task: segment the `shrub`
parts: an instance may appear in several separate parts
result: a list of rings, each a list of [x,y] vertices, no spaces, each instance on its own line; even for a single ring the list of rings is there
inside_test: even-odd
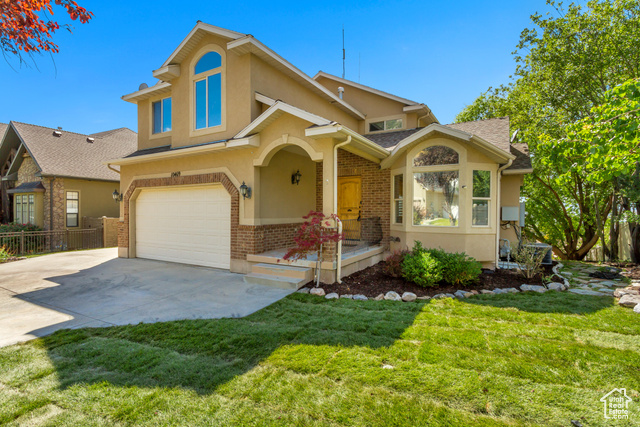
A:
[[[439,261],[442,271],[443,281],[451,285],[467,285],[477,280],[482,271],[481,264],[472,257],[463,252],[448,253],[441,249],[431,249],[427,252]]]
[[[396,250],[386,259],[383,267],[383,271],[386,275],[397,278],[402,277],[402,264],[405,258],[410,252],[407,250]]]
[[[8,223],[4,224],[0,224],[0,233],[10,232],[31,231],[41,231],[41,228],[34,225],[29,224],[13,223]]]
[[[12,255],[7,249],[5,246],[1,246],[3,247],[0,247],[0,263],[6,262],[7,261],[12,257]]]
[[[537,274],[542,273],[542,262],[547,252],[533,245],[535,243],[524,239],[513,253],[512,253],[514,261],[518,264],[519,270],[524,277],[528,279],[534,278]]]
[[[438,260],[422,248],[421,244],[417,241],[413,251],[405,256],[402,265],[402,276],[407,280],[414,283],[419,286],[426,287],[436,286],[442,279],[442,269]]]

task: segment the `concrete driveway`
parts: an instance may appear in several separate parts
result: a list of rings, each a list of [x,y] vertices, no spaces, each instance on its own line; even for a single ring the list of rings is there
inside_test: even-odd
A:
[[[242,275],[216,269],[140,259],[117,259],[117,248],[53,254],[0,265],[0,347],[50,334],[59,329],[107,326],[203,318],[243,317],[267,306],[294,291],[244,283]]]

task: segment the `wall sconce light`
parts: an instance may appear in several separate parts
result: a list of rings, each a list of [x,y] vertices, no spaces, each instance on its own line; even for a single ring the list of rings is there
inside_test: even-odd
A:
[[[463,186],[460,188],[465,189],[467,188],[467,185],[461,185]]]
[[[246,185],[244,181],[240,187],[240,194],[242,195],[243,199],[251,198],[251,192],[252,194],[251,188]]]
[[[299,185],[300,179],[302,175],[301,174],[299,170],[297,170],[297,172],[291,175],[291,183],[297,185]]]
[[[120,194],[116,188],[112,194],[112,196],[115,202],[120,202],[123,200],[123,196],[121,193]]]

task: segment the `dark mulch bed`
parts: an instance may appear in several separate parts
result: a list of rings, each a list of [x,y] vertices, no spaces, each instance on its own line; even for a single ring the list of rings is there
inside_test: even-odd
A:
[[[337,283],[320,285],[327,294],[333,292],[340,294],[360,294],[370,297],[375,297],[382,293],[394,291],[400,294],[404,292],[412,292],[419,296],[431,296],[442,293],[453,293],[460,289],[469,291],[474,290],[517,287],[523,284],[539,285],[543,283],[542,276],[538,276],[530,281],[515,271],[501,270],[492,271],[484,269],[477,283],[465,286],[454,287],[444,284],[435,287],[425,288],[416,285],[401,278],[394,278],[387,275],[383,272],[384,261],[343,278],[341,285]],[[552,276],[551,266],[546,266],[544,276]],[[306,286],[313,287],[313,283]]]

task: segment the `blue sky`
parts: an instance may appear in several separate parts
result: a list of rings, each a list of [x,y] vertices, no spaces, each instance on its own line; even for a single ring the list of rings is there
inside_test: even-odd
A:
[[[0,104],[0,122],[19,121],[84,133],[91,133],[124,126],[137,130],[136,105],[123,102],[120,97],[137,89],[140,83],[153,84],[152,70],[158,68],[199,20],[243,33],[250,33],[310,76],[321,70],[338,75],[342,73],[342,27],[344,23],[347,49],[346,78],[429,105],[442,124],[452,122],[456,114],[489,87],[507,82],[516,67],[512,55],[522,30],[531,26],[530,14],[549,11],[544,0],[442,1],[291,2],[141,1],[110,1],[78,0],[79,4],[94,12],[95,18],[87,25],[76,23],[73,35],[61,29],[54,38],[61,52],[54,56],[55,66],[48,55],[36,57],[37,67],[21,68],[16,61],[0,62],[0,76],[5,83]],[[54,17],[62,22],[68,22],[62,9],[56,8]]]

